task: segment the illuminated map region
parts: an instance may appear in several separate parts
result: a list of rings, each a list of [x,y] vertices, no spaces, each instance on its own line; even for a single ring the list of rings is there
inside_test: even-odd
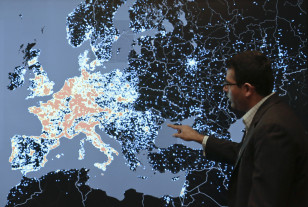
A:
[[[113,154],[118,155],[118,152],[107,144],[103,142],[100,136],[95,131],[96,126],[103,130],[106,128],[109,130],[114,129],[113,134],[118,135],[122,133],[128,134],[132,133],[134,139],[127,139],[119,140],[124,148],[123,151],[128,151],[125,147],[129,148],[127,159],[129,166],[134,169],[140,164],[135,156],[131,155],[142,149],[147,149],[154,144],[154,140],[157,134],[158,125],[155,116],[147,112],[138,112],[133,109],[133,103],[136,99],[138,95],[136,85],[137,81],[136,76],[132,73],[124,73],[117,70],[110,74],[106,74],[102,75],[98,72],[90,74],[87,70],[91,66],[87,63],[87,51],[80,56],[81,70],[81,76],[68,79],[61,90],[53,95],[53,98],[45,103],[40,102],[40,107],[33,106],[29,108],[29,112],[35,114],[39,119],[42,125],[42,134],[39,136],[21,136],[17,135],[12,138],[12,154],[10,158],[13,169],[19,169],[25,174],[30,171],[34,171],[39,169],[44,166],[47,161],[46,157],[49,151],[59,146],[61,137],[65,137],[70,139],[81,133],[86,134],[87,140],[107,156],[107,161],[102,163],[96,163],[93,165],[105,172],[106,166],[110,164],[114,158]],[[84,158],[84,153],[80,153],[79,159]],[[50,142],[53,144],[45,144]]]
[[[112,23],[114,14],[119,7],[125,2],[124,0],[102,1],[97,1],[93,2],[91,0],[84,3],[80,4],[73,12],[68,15],[67,20],[67,25],[68,41],[71,46],[75,47],[79,47],[83,43],[88,40],[90,40],[91,49],[96,56],[98,61],[103,62],[108,61],[111,57],[112,44],[119,38],[119,33]]]
[[[24,77],[26,73],[26,68],[34,73],[34,78],[29,78],[30,84],[30,85],[27,90],[30,90],[30,94],[28,95],[26,99],[51,95],[53,91],[54,82],[49,80],[47,74],[43,69],[42,65],[38,62],[38,59],[40,54],[40,50],[35,49],[31,49],[35,46],[36,43],[31,43],[27,45],[26,49],[22,50],[24,54],[24,66],[20,66],[16,67],[14,73],[9,73],[9,78],[11,81],[10,86],[9,84],[8,89],[13,90],[24,85]],[[24,45],[21,45],[20,49],[22,49]]]
[[[295,91],[285,84],[291,79],[294,81],[299,78],[304,82],[307,72],[307,54],[303,53],[301,47],[306,44],[307,39],[295,31],[303,29],[300,16],[304,14],[300,4],[294,5],[284,4],[280,2],[272,3],[265,1],[261,3],[251,2],[251,9],[241,1],[188,1],[179,1],[174,5],[167,1],[141,1],[137,0],[130,11],[131,23],[131,29],[137,33],[147,30],[158,29],[156,36],[141,36],[137,42],[140,50],[132,50],[129,56],[129,67],[138,73],[140,93],[135,105],[136,109],[141,110],[155,109],[161,112],[162,117],[176,121],[180,121],[195,116],[193,127],[203,134],[215,134],[220,138],[231,139],[227,130],[235,119],[235,115],[230,110],[222,90],[221,84],[224,80],[225,74],[224,62],[233,55],[245,50],[261,50],[272,59],[274,72],[276,76],[275,85],[276,91],[282,95],[287,94],[282,88],[288,87],[288,93],[293,93],[305,103],[307,99],[307,84],[294,84]],[[174,146],[157,152],[151,152],[149,158],[154,169],[177,171],[179,169],[192,169],[191,173],[208,167],[208,161],[203,161],[192,149]],[[283,11],[287,8],[299,13],[299,17],[294,15],[283,18],[276,13],[276,9],[272,9],[275,5]],[[166,32],[165,22],[172,23],[172,31]],[[286,33],[292,38],[291,42],[282,35]],[[195,163],[188,162],[187,156],[193,160],[199,160]],[[187,189],[194,188],[194,185],[188,184]],[[227,170],[223,172],[227,175],[231,172]],[[294,68],[291,74],[286,71]],[[177,162],[169,162],[169,160],[177,160]],[[240,8],[247,8],[247,10],[240,10]],[[199,166],[200,161],[204,166]],[[185,18],[179,18],[184,14]],[[302,86],[299,90],[298,85]]]
[[[34,68],[32,69],[35,76],[34,78],[30,79],[30,87],[27,89],[31,91],[27,99],[29,98],[33,98],[37,96],[47,96],[52,94],[53,92],[53,88],[54,82],[50,81],[49,80],[46,73],[40,63],[37,61],[38,57],[34,57],[34,58],[28,61],[29,68],[30,67]],[[38,54],[39,56],[39,51],[36,51]]]

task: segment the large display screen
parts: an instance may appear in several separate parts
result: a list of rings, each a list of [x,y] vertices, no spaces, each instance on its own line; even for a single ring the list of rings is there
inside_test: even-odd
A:
[[[299,115],[304,124],[308,127],[307,34],[307,1],[270,0],[93,0],[80,1],[75,0],[0,0],[0,65],[1,69],[0,138],[1,183],[0,206],[188,206],[227,206],[226,194],[232,166],[207,160],[203,155],[201,146],[195,143],[182,141],[171,136],[175,131],[167,127],[167,123],[187,124],[203,134],[213,134],[219,138],[237,141],[241,139],[243,126],[240,119],[241,114],[231,109],[222,89],[222,83],[225,78],[225,61],[235,54],[247,50],[258,50],[270,57],[275,77],[275,91],[289,103]]]

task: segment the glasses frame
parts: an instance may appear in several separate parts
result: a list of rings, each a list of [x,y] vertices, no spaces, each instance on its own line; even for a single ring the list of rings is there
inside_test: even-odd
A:
[[[225,80],[222,84],[222,87],[225,88],[226,86],[239,85],[236,83],[231,83]]]

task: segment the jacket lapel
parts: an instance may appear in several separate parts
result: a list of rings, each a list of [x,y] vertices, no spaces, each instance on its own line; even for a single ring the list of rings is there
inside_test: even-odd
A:
[[[256,126],[262,117],[265,112],[274,104],[281,101],[276,93],[275,93],[264,102],[260,107],[256,113],[253,119],[247,134],[245,135],[243,143],[239,151],[239,153],[236,162],[234,166],[234,170],[236,168],[243,154],[243,153],[247,146],[251,138],[254,133],[254,130]]]

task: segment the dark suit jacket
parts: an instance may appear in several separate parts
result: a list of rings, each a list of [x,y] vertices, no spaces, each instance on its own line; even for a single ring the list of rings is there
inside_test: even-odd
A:
[[[300,122],[288,105],[281,101],[278,95],[274,94],[261,105],[254,117],[249,130],[244,139],[241,143],[237,143],[226,140],[220,139],[210,136],[206,144],[205,151],[207,158],[220,162],[224,162],[235,165],[229,184],[228,197],[230,207],[308,207],[308,136]]]

